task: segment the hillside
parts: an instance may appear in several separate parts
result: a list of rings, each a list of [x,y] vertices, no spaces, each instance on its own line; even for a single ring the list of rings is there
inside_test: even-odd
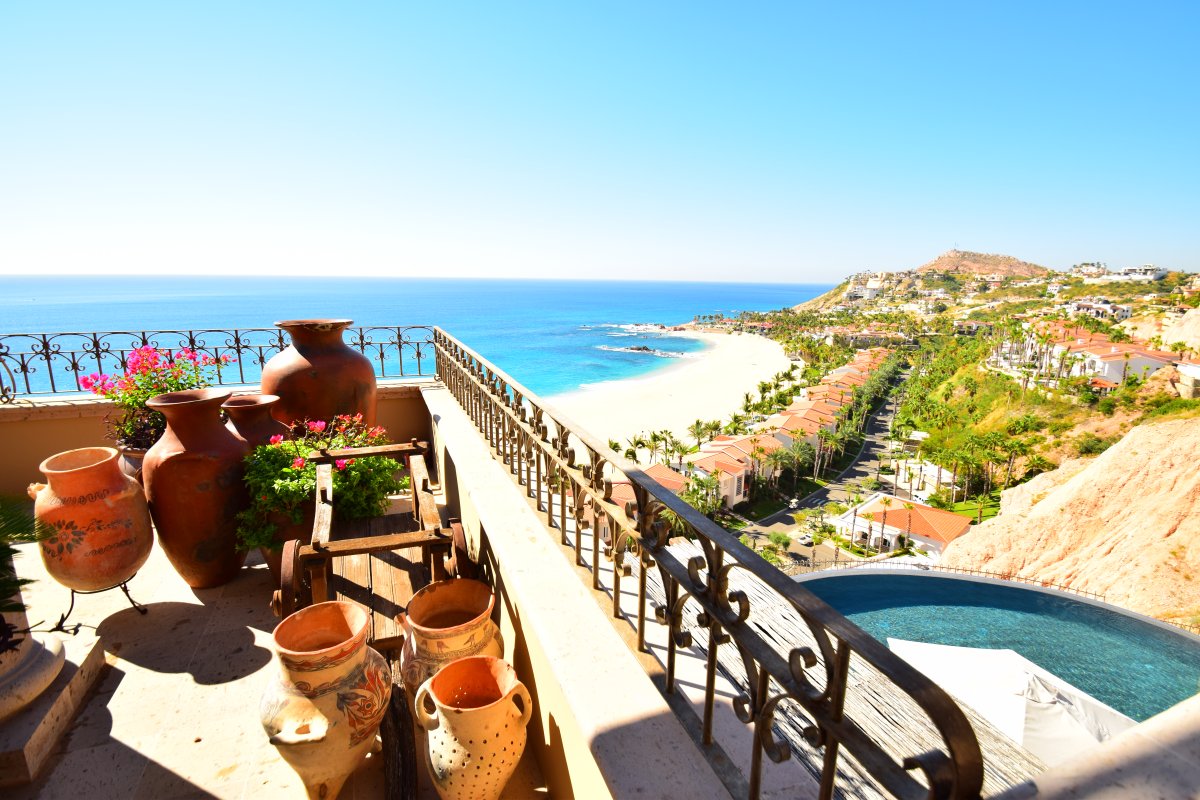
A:
[[[849,280],[844,280],[834,288],[816,297],[810,299],[793,307],[793,310],[799,311],[820,310],[829,306],[836,305],[843,301],[845,292],[849,284]]]
[[[980,525],[948,547],[941,563],[950,566],[966,566],[1056,583],[1103,594],[1108,602],[1148,615],[1192,623],[1200,622],[1200,495],[1200,470],[1195,469],[1195,454],[1200,446],[1200,427],[1193,418],[1136,426],[1120,441],[1091,461],[1069,463],[1005,493],[1001,515]]]
[[[996,274],[1012,277],[1042,277],[1050,274],[1050,270],[1045,267],[1022,261],[1011,256],[979,253],[967,251],[951,250],[918,268],[916,272],[923,273],[931,272],[980,275]]]
[[[1162,314],[1137,316],[1123,322],[1118,325],[1135,336],[1147,339],[1158,336],[1164,349],[1172,349],[1177,342],[1182,342],[1193,352],[1200,353],[1200,309],[1192,309],[1180,317],[1167,320]]]

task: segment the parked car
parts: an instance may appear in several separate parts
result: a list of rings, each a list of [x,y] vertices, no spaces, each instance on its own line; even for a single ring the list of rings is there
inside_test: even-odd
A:
[[[807,546],[813,546],[813,538],[812,534],[806,533],[799,537],[797,541],[800,545]]]

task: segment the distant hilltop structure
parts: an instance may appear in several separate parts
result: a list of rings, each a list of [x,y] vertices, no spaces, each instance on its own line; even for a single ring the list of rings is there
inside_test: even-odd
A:
[[[1022,261],[1012,256],[955,250],[946,252],[915,270],[922,273],[966,274],[996,279],[1012,277],[1032,278],[1049,276],[1052,271],[1046,267]]]

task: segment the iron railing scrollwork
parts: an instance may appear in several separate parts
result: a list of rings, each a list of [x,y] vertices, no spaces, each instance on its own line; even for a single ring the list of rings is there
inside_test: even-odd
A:
[[[684,626],[690,607],[696,611],[697,630],[707,631],[707,664],[700,738],[711,745],[719,648],[735,647],[746,678],[733,705],[737,718],[751,727],[754,745],[747,783],[750,797],[759,797],[765,756],[776,763],[791,757],[790,745],[776,739],[773,722],[782,702],[789,701],[789,713],[803,715],[803,740],[821,754],[820,797],[833,797],[840,750],[844,748],[885,792],[897,797],[967,798],[980,796],[983,779],[982,758],[976,736],[962,710],[936,685],[821,600],[770,565],[723,528],[708,519],[441,329],[434,329],[437,374],[536,507],[549,530],[557,528],[560,544],[574,548],[576,565],[584,566],[580,532],[586,520],[592,526],[590,567],[592,588],[599,588],[601,555],[612,561],[612,610],[621,617],[622,579],[632,574],[627,558],[639,564],[636,614],[637,648],[646,649],[648,577],[656,574],[666,600],[653,608],[654,621],[667,626],[666,689],[674,692],[676,651],[692,645],[692,633]],[[917,705],[941,740],[939,748],[897,759],[845,712],[851,655],[861,658]],[[748,593],[730,587],[734,570],[746,570],[798,616],[816,644],[782,649],[756,626]],[[688,526],[701,554],[681,559],[673,546],[668,515]],[[621,504],[613,497],[614,484],[629,482],[635,499]],[[604,542],[599,532],[604,528],[612,532]],[[577,535],[568,537],[568,520]]]
[[[250,385],[259,382],[263,365],[275,354],[289,346],[288,334],[277,328],[245,328],[235,329],[173,330],[0,334],[0,404],[9,404],[23,397],[83,393],[82,378],[92,373],[119,374],[125,370],[130,352],[147,345],[165,351],[177,352],[185,348],[216,359],[227,356],[234,360],[213,374],[213,382],[220,385]],[[433,375],[433,329],[429,326],[362,326],[347,328],[346,343],[372,360],[377,377],[384,378]]]

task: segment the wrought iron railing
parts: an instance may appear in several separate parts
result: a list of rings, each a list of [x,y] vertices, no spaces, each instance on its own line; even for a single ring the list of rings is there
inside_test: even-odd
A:
[[[931,571],[942,573],[982,577],[1000,581],[1008,581],[1057,590],[1102,602],[1106,599],[1104,594],[1076,588],[1048,581],[1025,577],[1010,573],[1003,573],[967,567],[958,567],[935,564],[918,564],[910,562],[895,563],[887,560],[849,559],[845,560],[831,560],[803,563],[788,572],[795,574],[804,574],[829,570],[878,569],[917,572]]]
[[[11,403],[22,397],[82,393],[81,378],[92,373],[121,374],[132,351],[145,346],[176,352],[184,348],[215,358],[227,356],[235,359],[214,376],[214,382],[226,385],[246,385],[258,383],[263,366],[270,357],[289,346],[289,336],[279,328],[224,329],[0,334],[0,404]],[[345,341],[372,360],[379,378],[433,375],[433,329],[428,326],[359,326],[346,328]]]
[[[623,617],[621,578],[637,567],[637,609],[628,614],[636,628],[636,647],[645,653],[648,622],[667,624],[666,691],[675,692],[676,653],[692,645],[692,630],[707,632],[707,676],[699,738],[704,745],[713,745],[713,720],[720,649],[735,647],[742,677],[733,710],[750,729],[753,747],[746,788],[749,797],[758,798],[763,780],[763,755],[778,763],[790,757],[796,739],[777,740],[776,714],[782,703],[819,763],[820,798],[832,798],[840,774],[839,753],[843,747],[882,792],[902,798],[967,798],[980,796],[984,771],[978,740],[966,716],[946,693],[824,602],[773,567],[729,533],[647,476],[440,328],[434,331],[438,375],[537,509],[562,546],[573,549],[576,566],[590,565],[592,589],[601,588],[601,552],[612,562],[612,612]],[[895,757],[874,731],[847,713],[851,656],[864,661],[914,707],[936,742],[935,749]],[[684,555],[667,519],[684,526],[697,545]],[[629,481],[636,502],[620,504],[613,499],[613,484]],[[783,646],[771,632],[787,630],[786,621],[806,638]],[[593,519],[590,560],[582,557],[584,518]],[[665,601],[654,606],[648,621],[652,580]],[[753,580],[757,606],[752,607],[750,593],[730,585],[745,586]],[[601,519],[614,534],[601,545]],[[698,610],[695,627],[686,614],[690,603]]]

